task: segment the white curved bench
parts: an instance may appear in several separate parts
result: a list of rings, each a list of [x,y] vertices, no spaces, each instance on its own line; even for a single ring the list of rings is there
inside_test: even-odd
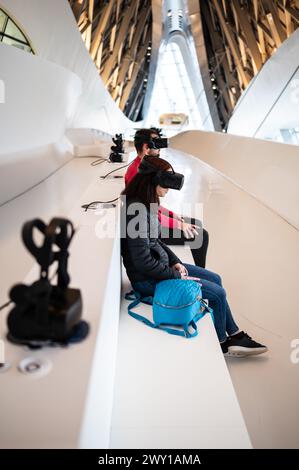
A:
[[[30,283],[37,279],[39,274],[21,241],[21,226],[26,221],[38,216],[47,222],[54,216],[68,217],[73,223],[77,231],[70,246],[69,270],[71,278],[70,286],[81,288],[83,300],[83,318],[89,322],[91,327],[90,336],[81,343],[65,348],[49,348],[33,351],[12,344],[4,340],[5,360],[11,364],[10,369],[0,375],[2,404],[0,412],[0,448],[106,448],[109,443],[110,428],[118,331],[121,280],[120,275],[120,255],[117,218],[113,218],[116,208],[96,216],[93,211],[83,212],[81,205],[97,199],[112,199],[119,194],[122,184],[119,180],[101,181],[99,177],[118,165],[105,163],[96,167],[89,166],[92,160],[83,158],[72,160],[48,179],[21,197],[0,208],[0,217],[6,222],[0,227],[2,241],[0,252],[2,264],[8,268],[1,272],[1,304],[6,301],[8,291],[13,283],[21,282]],[[50,361],[51,369],[46,375],[27,376],[18,371],[19,362],[26,357]],[[95,229],[97,223],[110,221],[113,227],[112,238],[97,239]],[[5,318],[8,310],[1,312],[1,333],[2,339],[6,332]]]
[[[128,301],[123,300],[121,308],[114,401],[111,428],[110,448],[167,448],[171,449],[188,448],[251,448],[250,440],[231,380],[211,318],[207,315],[198,323],[199,333],[198,337],[189,340],[152,329],[130,317],[127,312]],[[191,251],[183,246],[171,246],[182,261],[192,263]],[[141,305],[134,310],[151,319],[151,306]],[[123,274],[123,293],[131,289],[127,277]]]

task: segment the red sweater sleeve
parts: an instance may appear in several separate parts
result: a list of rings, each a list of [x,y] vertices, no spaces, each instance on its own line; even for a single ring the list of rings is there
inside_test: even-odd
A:
[[[134,177],[137,174],[139,165],[140,165],[141,161],[140,157],[137,156],[128,168],[125,174],[125,185],[128,185],[130,182]]]
[[[174,217],[175,215],[176,214],[172,211],[167,209],[162,206],[159,207],[159,208],[161,212],[161,214],[168,215],[170,217]]]
[[[161,207],[159,207],[158,216],[160,223],[163,227],[172,228],[179,228],[180,222],[180,221],[172,217],[170,217],[167,215],[166,214],[167,210],[164,208],[163,207],[164,211],[165,212],[161,211]]]

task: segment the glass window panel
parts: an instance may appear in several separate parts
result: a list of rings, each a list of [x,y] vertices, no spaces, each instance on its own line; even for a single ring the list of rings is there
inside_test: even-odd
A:
[[[25,51],[30,52],[31,52],[31,49],[29,45],[26,45],[17,41],[14,39],[9,38],[5,36],[4,35],[2,42],[6,44],[11,45]]]
[[[2,32],[6,21],[7,16],[0,8],[0,32]]]
[[[34,53],[33,52],[28,40],[19,28],[0,7],[0,42],[17,47],[22,50],[30,53]]]
[[[25,37],[17,26],[9,19],[7,23],[7,25],[4,32],[8,35],[14,37],[12,38],[18,39],[22,41],[27,42],[26,38]]]
[[[159,116],[163,114],[182,113],[189,117],[184,125],[184,129],[193,128],[201,128],[202,121],[199,112],[192,87],[190,82],[180,48],[176,43],[169,43],[166,47],[164,51],[160,51],[154,88],[148,116],[149,123],[158,125]],[[170,137],[172,131],[164,129]]]

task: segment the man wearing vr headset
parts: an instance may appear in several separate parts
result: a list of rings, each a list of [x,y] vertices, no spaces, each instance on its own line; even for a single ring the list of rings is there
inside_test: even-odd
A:
[[[161,206],[159,208],[159,220],[161,224],[161,239],[168,245],[176,245],[190,243],[191,252],[196,265],[204,268],[206,264],[206,258],[209,241],[209,236],[207,231],[203,229],[201,221],[192,218],[182,217]],[[134,177],[138,171],[139,166],[145,155],[160,157],[160,148],[167,148],[167,139],[162,139],[159,134],[159,130],[155,128],[149,129],[140,129],[136,131],[134,138],[134,142],[137,153],[137,156],[130,166],[129,166],[125,175],[125,184],[127,185]]]
[[[132,179],[136,175],[139,166],[142,160],[145,155],[156,156],[160,157],[160,148],[149,144],[150,142],[154,143],[154,139],[160,138],[156,130],[148,129],[140,129],[136,131],[134,138],[134,144],[137,152],[137,156],[128,168],[125,174],[125,184],[127,185]]]

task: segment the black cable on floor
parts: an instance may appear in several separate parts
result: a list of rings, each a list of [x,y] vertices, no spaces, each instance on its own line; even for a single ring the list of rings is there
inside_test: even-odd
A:
[[[0,311],[4,309],[13,302],[11,301],[13,300],[11,300],[7,302],[1,306],[0,307]]]
[[[120,198],[118,197],[116,198],[111,200],[105,201],[93,201],[87,204],[82,205],[81,207],[86,210],[85,211],[85,212],[94,204],[107,204],[112,203],[118,200]],[[114,207],[116,207],[115,204]]]
[[[102,163],[110,161],[107,158],[103,157],[99,157],[99,158],[91,163],[91,166],[96,166]]]
[[[130,163],[123,166],[115,169],[111,171],[105,175],[104,176],[100,176],[101,179],[105,179],[108,176],[114,172],[118,171],[131,165],[134,162],[130,162]],[[122,177],[121,175],[120,177]]]

